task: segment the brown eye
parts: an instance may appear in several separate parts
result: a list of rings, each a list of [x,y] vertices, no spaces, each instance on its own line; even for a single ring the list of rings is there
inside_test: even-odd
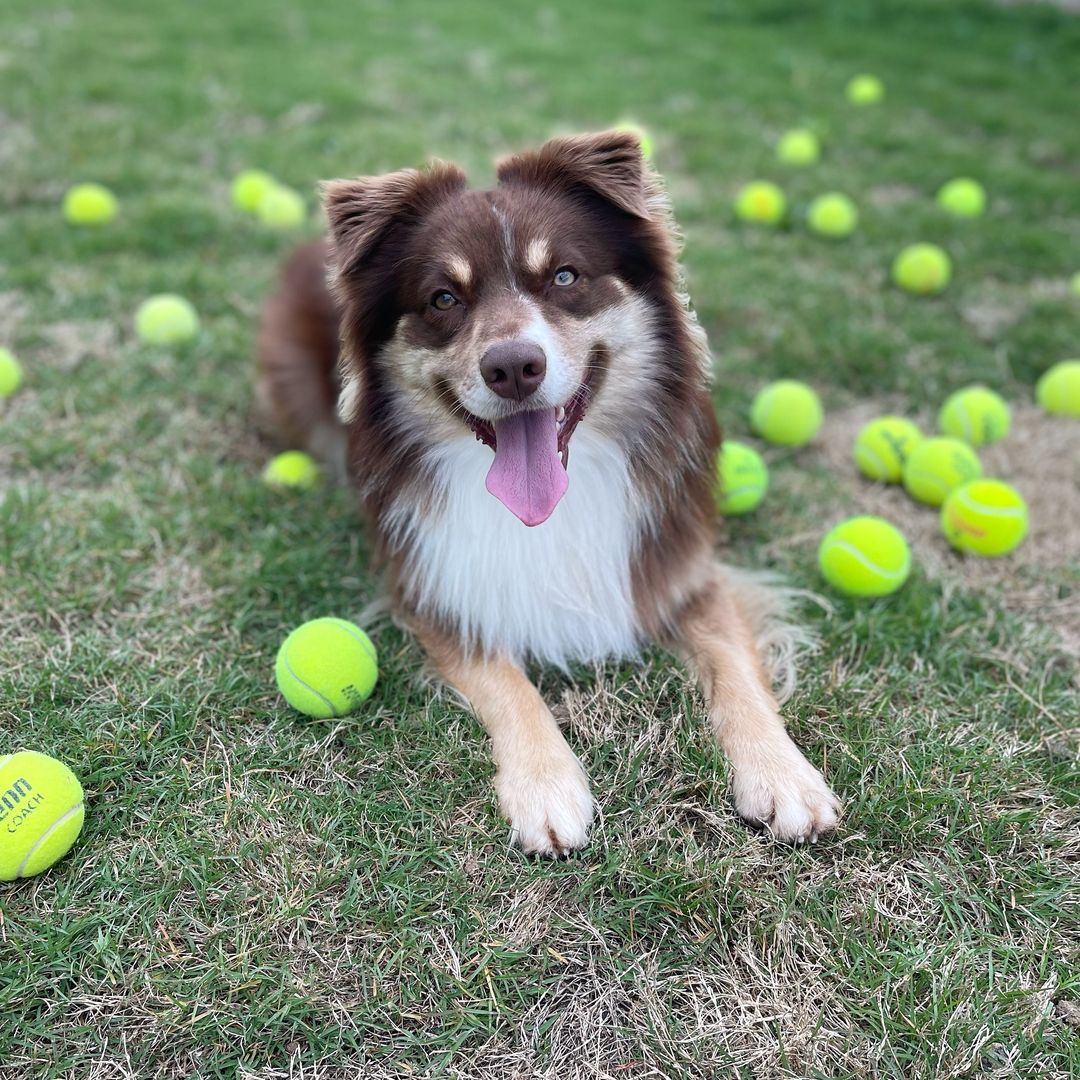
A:
[[[555,273],[553,279],[554,284],[563,287],[571,285],[577,280],[578,276],[577,272],[571,267],[564,266],[558,269]]]
[[[446,311],[450,309],[458,303],[457,297],[445,289],[434,294],[431,302],[434,307],[441,311]]]

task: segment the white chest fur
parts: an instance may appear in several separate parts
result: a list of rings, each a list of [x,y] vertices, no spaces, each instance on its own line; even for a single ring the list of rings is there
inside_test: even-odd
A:
[[[631,595],[630,562],[642,524],[640,503],[633,496],[626,460],[619,446],[582,425],[572,440],[568,470],[569,488],[548,521],[528,529],[485,489],[484,482],[493,452],[470,437],[451,442],[434,453],[437,495],[427,507],[395,503],[384,522],[393,535],[410,538],[412,556],[404,568],[405,584],[419,612],[456,625],[463,637],[493,653],[565,666],[567,662],[636,653],[639,637]]]

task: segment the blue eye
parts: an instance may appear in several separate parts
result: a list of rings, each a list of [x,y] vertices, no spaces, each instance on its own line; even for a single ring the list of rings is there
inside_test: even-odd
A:
[[[578,275],[576,271],[569,267],[561,267],[555,273],[553,279],[554,284],[565,287],[571,285],[578,279]]]
[[[442,290],[434,294],[431,302],[434,307],[440,311],[444,311],[448,310],[457,304],[458,300],[453,294],[446,290]]]

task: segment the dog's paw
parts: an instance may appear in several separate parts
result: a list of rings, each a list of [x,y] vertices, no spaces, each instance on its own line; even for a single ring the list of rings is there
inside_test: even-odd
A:
[[[566,747],[563,752],[527,767],[505,765],[498,770],[495,780],[500,809],[511,824],[513,839],[525,852],[551,856],[565,855],[586,845],[593,816],[593,801],[586,775],[575,755]]]
[[[829,787],[820,772],[807,761],[792,742],[786,748],[773,748],[770,754],[752,754],[735,765],[733,784],[734,803],[739,814],[749,822],[763,826],[779,841],[796,844],[815,840],[837,827],[841,808],[839,800]]]

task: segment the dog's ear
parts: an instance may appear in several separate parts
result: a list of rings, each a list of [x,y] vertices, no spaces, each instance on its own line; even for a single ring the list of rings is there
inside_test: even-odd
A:
[[[464,188],[467,181],[464,173],[453,164],[434,162],[426,170],[406,169],[385,175],[324,182],[322,186],[323,201],[333,242],[332,260],[339,274],[347,274],[372,255],[381,242],[395,227],[417,221],[441,201]]]
[[[634,217],[649,219],[650,215],[646,196],[646,172],[639,138],[633,133],[621,130],[610,130],[602,133],[553,138],[536,150],[507,157],[498,163],[497,176],[501,184],[531,184],[554,190],[586,188]]]

